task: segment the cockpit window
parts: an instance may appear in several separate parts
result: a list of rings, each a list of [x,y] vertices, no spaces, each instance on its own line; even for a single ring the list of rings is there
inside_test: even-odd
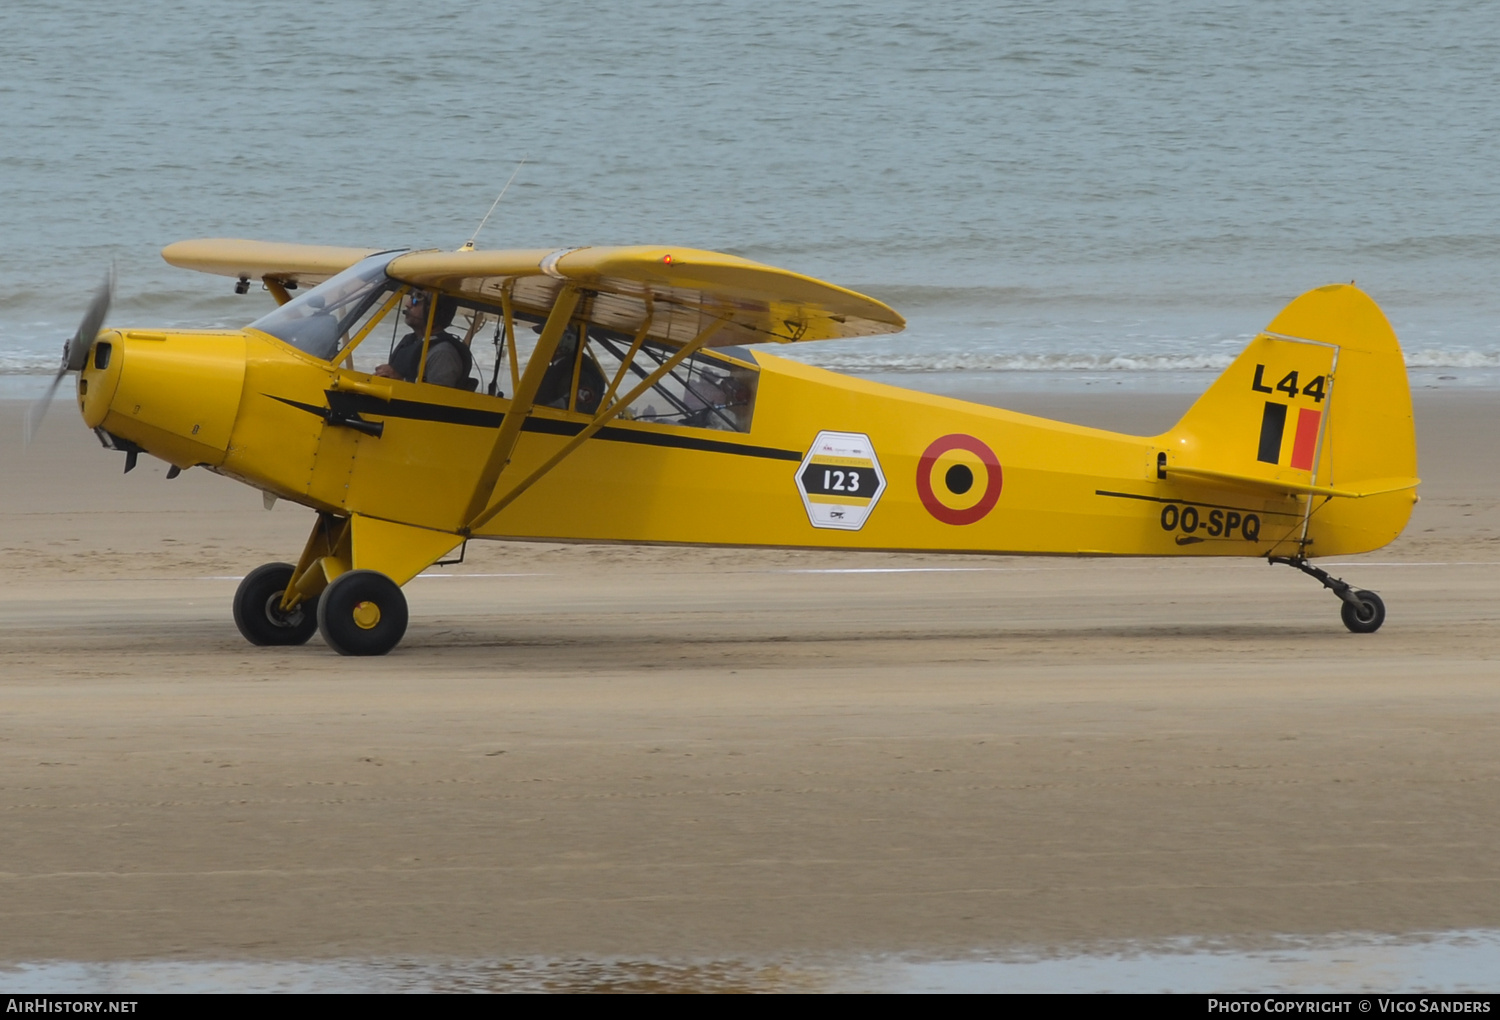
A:
[[[252,323],[250,327],[272,335],[317,358],[333,360],[368,313],[380,307],[381,299],[399,286],[386,275],[386,265],[403,252],[393,251],[370,256]]]

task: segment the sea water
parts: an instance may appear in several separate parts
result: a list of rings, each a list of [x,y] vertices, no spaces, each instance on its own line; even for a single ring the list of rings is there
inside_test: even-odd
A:
[[[270,295],[164,265],[158,249],[179,238],[221,236],[379,247],[459,247],[522,158],[527,162],[478,241],[482,248],[662,243],[723,250],[821,277],[883,298],[909,319],[899,336],[808,345],[790,353],[835,369],[882,376],[986,371],[1060,379],[1101,373],[1138,380],[1208,377],[1302,290],[1355,279],[1390,315],[1415,371],[1459,381],[1500,373],[1500,173],[1500,16],[1486,3],[1152,2],[1023,3],[775,0],[404,4],[345,0],[245,0],[230,7],[165,0],[110,6],[74,0],[9,0],[0,6],[0,374],[49,372],[110,261],[119,269],[112,325],[237,327],[272,307]]]
[[[105,994],[239,992],[339,993],[356,992],[837,992],[1100,993],[1492,993],[1500,952],[1500,932],[1481,929],[1393,936],[1360,934],[1263,939],[1257,948],[1238,947],[1228,940],[1180,939],[1151,942],[1115,941],[1086,951],[1022,950],[958,959],[903,957],[808,956],[794,959],[662,959],[586,956],[465,960],[417,958],[203,961],[177,960],[92,962],[40,961],[0,966],[0,994]]]

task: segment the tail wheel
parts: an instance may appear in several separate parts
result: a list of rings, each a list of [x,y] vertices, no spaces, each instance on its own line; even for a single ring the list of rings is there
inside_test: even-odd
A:
[[[1370,591],[1356,590],[1351,593],[1358,602],[1343,602],[1341,612],[1343,622],[1350,631],[1356,633],[1372,633],[1380,628],[1385,619],[1385,607],[1379,596]]]
[[[353,570],[340,575],[322,593],[317,606],[317,626],[327,644],[342,655],[361,656],[386,654],[401,641],[408,623],[407,603],[399,586],[383,574],[370,570]]]
[[[257,568],[246,576],[237,589],[233,603],[233,616],[238,629],[250,643],[262,646],[300,645],[306,642],[318,628],[317,598],[301,601],[289,611],[281,611],[281,601],[293,578],[294,566],[284,563],[270,563]]]

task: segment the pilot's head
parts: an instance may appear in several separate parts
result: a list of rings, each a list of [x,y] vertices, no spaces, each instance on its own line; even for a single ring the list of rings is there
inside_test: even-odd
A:
[[[414,330],[424,330],[427,324],[428,310],[432,296],[430,292],[418,291],[412,295],[405,314],[405,321]],[[437,302],[436,311],[432,323],[434,332],[444,330],[451,324],[457,309],[456,301],[449,297],[440,297]]]

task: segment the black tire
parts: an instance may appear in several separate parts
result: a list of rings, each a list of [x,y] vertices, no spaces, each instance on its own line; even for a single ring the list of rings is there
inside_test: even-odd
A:
[[[1341,614],[1345,626],[1353,633],[1373,633],[1381,627],[1385,618],[1385,607],[1379,596],[1370,591],[1356,590],[1352,593],[1359,601],[1358,605],[1346,601],[1342,603]]]
[[[340,575],[323,592],[317,605],[317,625],[326,643],[342,655],[361,656],[384,655],[396,646],[404,635],[408,621],[407,603],[399,586],[383,574],[370,570],[353,570]]]
[[[233,616],[239,631],[252,644],[262,646],[304,645],[318,628],[317,598],[304,600],[286,614],[281,611],[280,602],[294,574],[294,566],[284,563],[270,563],[257,568],[246,576],[237,589],[233,603]]]

